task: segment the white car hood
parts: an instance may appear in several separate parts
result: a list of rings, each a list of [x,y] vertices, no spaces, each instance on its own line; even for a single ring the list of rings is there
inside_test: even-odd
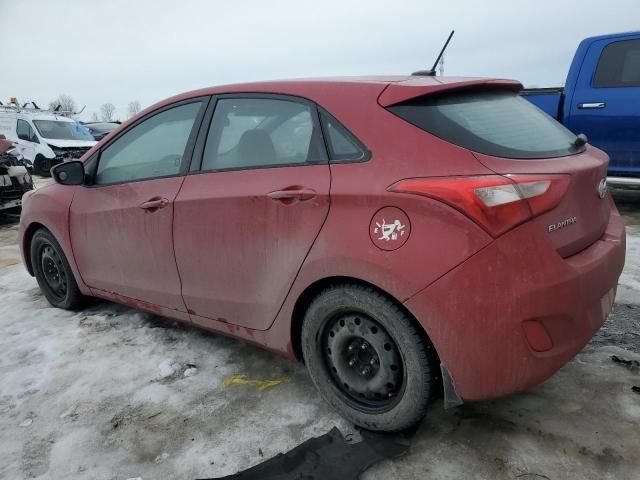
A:
[[[43,138],[43,141],[52,146],[61,148],[76,147],[93,147],[97,143],[96,141],[82,140],[73,140],[51,139]]]

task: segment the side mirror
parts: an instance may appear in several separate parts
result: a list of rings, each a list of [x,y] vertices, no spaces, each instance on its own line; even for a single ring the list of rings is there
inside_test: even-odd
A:
[[[77,161],[64,162],[55,166],[51,170],[51,175],[56,182],[62,185],[82,185],[85,181],[85,171],[83,162]]]

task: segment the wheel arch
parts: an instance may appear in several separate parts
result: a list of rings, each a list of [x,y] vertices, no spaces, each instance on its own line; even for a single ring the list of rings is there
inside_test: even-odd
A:
[[[431,346],[436,357],[436,361],[440,364],[440,357],[436,348],[423,326],[409,309],[405,305],[392,295],[374,284],[358,278],[347,276],[333,276],[320,279],[307,286],[297,299],[292,312],[290,333],[291,342],[296,360],[303,361],[301,334],[305,314],[309,306],[315,297],[325,289],[333,285],[340,284],[356,284],[372,288],[392,301],[405,313],[421,334],[424,340]]]
[[[44,229],[53,235],[51,232],[51,230],[41,223],[37,222],[32,222],[25,229],[22,241],[22,250],[24,258],[25,267],[30,275],[33,276],[35,274],[32,267],[31,256],[31,242],[36,231],[40,229]]]

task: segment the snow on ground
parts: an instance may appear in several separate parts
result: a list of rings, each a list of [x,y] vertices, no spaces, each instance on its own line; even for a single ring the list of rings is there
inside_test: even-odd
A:
[[[618,302],[636,304],[640,304],[640,225],[629,225],[627,228],[627,256],[625,268],[620,279],[620,283],[619,292],[617,296]]]
[[[0,435],[0,478],[130,478],[194,478],[212,474],[229,474],[261,460],[259,449],[266,458],[291,448],[310,436],[321,434],[335,424],[346,430],[351,429],[319,400],[303,368],[250,346],[113,304],[99,302],[82,312],[72,313],[51,308],[41,294],[33,279],[19,265],[6,268],[0,278],[1,305],[0,414],[4,427]],[[223,379],[237,374],[260,379],[290,377],[290,382],[262,392],[251,386],[223,386]],[[194,369],[189,365],[196,365],[196,375],[184,374]]]
[[[96,301],[81,312],[68,312],[51,308],[20,263],[14,224],[0,225],[0,475],[0,479],[191,479],[231,474],[292,448],[311,436],[321,435],[336,425],[346,434],[354,429],[328,408],[318,396],[303,367],[252,346],[111,303]],[[495,401],[463,406],[446,413],[438,404],[413,436],[411,452],[403,458],[378,464],[365,474],[364,479],[413,478],[446,479],[476,478],[487,479],[640,479],[640,395],[631,391],[631,385],[640,385],[640,375],[610,361],[611,354],[640,360],[640,221],[632,211],[629,215],[628,262],[621,282],[617,304],[605,328],[584,351],[544,385],[526,393]],[[288,377],[288,381],[262,391],[251,384],[224,385],[224,379],[241,374],[250,380],[270,380]]]

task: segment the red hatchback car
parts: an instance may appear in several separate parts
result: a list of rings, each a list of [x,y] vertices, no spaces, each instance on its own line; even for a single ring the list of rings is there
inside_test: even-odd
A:
[[[520,84],[514,81],[413,76],[407,77],[279,81],[210,88],[181,95],[152,106],[102,140],[80,160],[53,167],[55,183],[25,195],[19,239],[25,264],[52,305],[73,310],[84,296],[101,297],[252,342],[293,359],[303,360],[322,396],[346,418],[365,428],[398,431],[422,419],[432,398],[443,390],[447,406],[518,392],[543,382],[578,352],[602,325],[611,307],[625,258],[625,226],[606,190],[607,156],[519,97]]]

